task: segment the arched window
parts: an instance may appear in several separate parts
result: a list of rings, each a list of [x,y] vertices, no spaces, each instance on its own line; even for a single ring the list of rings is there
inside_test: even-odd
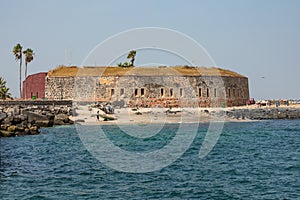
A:
[[[170,88],[170,97],[173,97],[174,95],[173,88]]]
[[[141,88],[141,96],[144,96],[145,94],[145,89],[143,88]]]
[[[160,93],[161,97],[165,96],[164,95],[164,91],[165,93],[164,88],[161,88]]]

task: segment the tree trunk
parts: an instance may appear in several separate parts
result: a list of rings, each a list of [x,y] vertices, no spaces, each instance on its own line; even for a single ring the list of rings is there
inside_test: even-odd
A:
[[[27,62],[25,62],[25,81],[27,77]]]
[[[27,80],[26,82],[27,74],[27,64],[28,64],[25,60],[25,82],[24,93],[24,97],[26,101],[27,99]]]
[[[20,78],[19,76],[20,82],[20,86],[19,84],[20,90],[20,98],[22,98],[22,56],[20,59],[20,70],[19,68],[20,72]]]

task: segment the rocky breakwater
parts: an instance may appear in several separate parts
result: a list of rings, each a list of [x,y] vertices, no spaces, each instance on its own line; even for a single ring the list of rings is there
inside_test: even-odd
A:
[[[269,107],[266,107],[262,108],[253,108],[249,109],[245,108],[241,109],[231,109],[226,111],[226,116],[230,118],[237,119],[243,119],[258,120],[262,120],[283,119],[300,119],[300,108],[298,107],[273,107],[267,108]]]
[[[5,113],[1,113],[0,120],[0,136],[3,137],[8,137],[24,135],[34,135],[39,133],[39,126],[33,121],[29,121],[26,116],[22,115],[19,115],[9,116]]]
[[[75,123],[68,118],[72,115],[72,110],[71,106],[64,106],[44,105],[42,106],[28,106],[24,107],[20,106],[4,106],[0,107],[0,137],[9,137],[25,135],[32,135],[39,134],[39,127],[50,127],[54,125],[67,125]]]

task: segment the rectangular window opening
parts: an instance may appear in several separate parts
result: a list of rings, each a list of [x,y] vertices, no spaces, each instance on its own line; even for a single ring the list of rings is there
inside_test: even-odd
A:
[[[217,89],[215,87],[214,92],[214,97],[217,97]]]
[[[229,87],[228,92],[228,97],[231,98],[231,91]]]
[[[160,93],[162,98],[164,95],[164,88],[161,88]]]
[[[174,88],[170,88],[170,97],[173,97],[174,96],[173,89]]]
[[[202,97],[202,90],[203,89],[199,88],[198,95],[200,97]]]
[[[145,94],[145,89],[143,88],[141,88],[141,96],[144,96]]]
[[[138,97],[138,89],[136,88],[134,93],[136,97],[137,95]]]
[[[120,91],[120,96],[124,95],[124,88],[121,88]]]
[[[112,87],[111,92],[111,96],[115,95],[114,94],[114,89]]]
[[[207,97],[211,96],[209,94],[209,88],[207,88]]]

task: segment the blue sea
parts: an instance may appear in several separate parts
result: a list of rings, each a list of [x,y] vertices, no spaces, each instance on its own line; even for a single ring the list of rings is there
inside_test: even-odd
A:
[[[66,126],[41,129],[41,135],[9,138],[1,138],[0,199],[300,199],[300,120],[273,120],[275,121],[239,122],[225,123],[223,130],[216,144],[207,156],[199,159],[199,151],[206,135],[209,124],[200,124],[190,146],[180,157],[169,165],[155,171],[143,173],[129,173],[116,170],[95,158],[95,156],[87,150],[74,126]],[[111,142],[122,149],[132,152],[149,152],[157,150],[170,143],[175,136],[174,130],[178,130],[178,124],[167,124],[157,135],[147,138],[137,138],[127,135],[117,125],[106,125],[101,127]],[[187,126],[186,133],[190,134]]]

